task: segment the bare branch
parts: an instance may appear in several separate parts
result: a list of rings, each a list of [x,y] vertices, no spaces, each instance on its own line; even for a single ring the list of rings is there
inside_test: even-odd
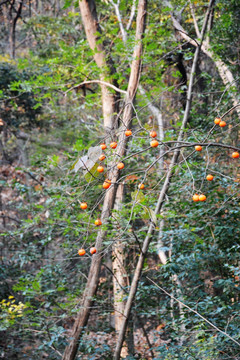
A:
[[[104,85],[111,88],[116,91],[120,93],[126,94],[127,92],[118,88],[112,84],[101,80],[88,80],[90,81],[85,81],[72,87],[65,92],[64,91],[64,95],[65,95],[69,92],[75,89],[87,84],[96,83],[102,85]]]
[[[136,9],[136,0],[133,0],[133,2],[131,10],[130,16],[126,29],[129,30],[131,26],[135,15]]]
[[[123,25],[121,15],[119,9],[119,2],[118,0],[117,4],[112,0],[110,0],[110,3],[114,6],[116,15],[118,19],[121,33],[122,35],[122,39],[124,43],[126,43],[127,37],[127,35]]]
[[[195,15],[194,9],[192,4],[191,1],[192,0],[189,0],[190,9],[193,20],[194,21],[194,25],[197,37],[200,38],[200,33],[197,21]]]

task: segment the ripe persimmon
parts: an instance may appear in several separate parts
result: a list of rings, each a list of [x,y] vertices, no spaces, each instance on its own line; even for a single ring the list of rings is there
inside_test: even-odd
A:
[[[202,146],[198,145],[196,145],[195,148],[196,151],[201,151],[202,150]]]
[[[121,170],[122,169],[123,169],[125,165],[123,165],[125,164],[121,162],[117,164],[117,168]]]
[[[227,125],[225,121],[221,120],[223,121],[220,121],[219,126],[221,127],[225,127]]]
[[[221,118],[217,117],[216,117],[214,121],[215,124],[218,125],[220,124],[221,120]]]
[[[101,173],[104,171],[104,167],[102,166],[98,166],[97,169],[98,172]]]
[[[144,189],[145,185],[142,183],[141,182],[138,186],[139,189],[142,190]]]
[[[199,201],[203,201],[202,202],[206,200],[206,196],[204,194],[200,194],[202,195],[199,195]]]
[[[103,184],[103,188],[106,189],[108,189],[111,185],[111,181],[107,179],[106,179]]]
[[[90,252],[92,255],[96,253],[97,251],[95,247],[91,247],[90,250]]]
[[[105,143],[102,143],[100,146],[102,150],[105,150],[107,147]]]
[[[210,174],[209,175],[208,174],[206,178],[208,181],[212,181],[214,177],[212,177],[214,176]]]
[[[232,154],[232,158],[239,158],[239,156],[240,156],[238,152],[233,152]]]
[[[86,207],[88,207],[86,202],[84,202],[80,204],[80,208],[84,210],[88,208]]]
[[[103,153],[99,158],[99,161],[103,161],[106,157]]]
[[[86,254],[86,251],[82,248],[78,250],[79,257],[80,256],[82,256]]]
[[[159,144],[160,143],[156,140],[152,140],[150,143],[151,147],[157,147]]]
[[[127,137],[132,135],[132,131],[129,129],[128,128],[125,132],[125,134]]]
[[[150,132],[150,137],[154,138],[157,137],[157,132],[153,130]]]
[[[110,145],[111,148],[114,149],[117,147],[117,142],[111,142]]]
[[[200,201],[199,200],[199,195],[198,194],[194,194],[192,198],[194,202]]]
[[[98,226],[102,225],[102,222],[99,218],[95,220],[95,225]]]

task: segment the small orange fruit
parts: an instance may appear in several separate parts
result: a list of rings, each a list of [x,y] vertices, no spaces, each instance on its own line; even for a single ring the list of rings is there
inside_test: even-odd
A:
[[[220,124],[221,120],[221,118],[217,117],[216,117],[214,121],[214,122],[216,125]]]
[[[106,179],[103,184],[103,188],[106,189],[108,189],[111,185],[111,181],[107,179]]]
[[[221,127],[225,127],[227,125],[225,121],[221,120],[223,121],[220,121],[219,126]]]
[[[196,145],[195,148],[196,151],[201,151],[202,150],[202,146],[198,145]]]
[[[84,202],[80,204],[80,208],[84,210],[88,208],[86,207],[88,207],[86,202]]]
[[[159,144],[160,143],[156,140],[152,140],[150,143],[151,147],[157,147]]]
[[[99,161],[103,161],[106,157],[103,153],[99,158]]]
[[[142,183],[141,182],[138,186],[139,189],[142,190],[144,189],[145,185]]]
[[[204,194],[200,194],[202,195],[199,195],[199,201],[203,201],[201,202],[206,201],[206,196]]]
[[[85,250],[81,248],[81,249],[78,250],[79,257],[80,256],[82,256],[86,254],[86,251]]]
[[[132,131],[128,129],[125,131],[125,134],[127,137],[132,135]]]
[[[192,198],[194,202],[200,201],[199,200],[199,195],[198,194],[194,194]]]
[[[102,150],[105,150],[107,147],[105,143],[102,143],[100,146]]]
[[[114,149],[117,147],[117,142],[112,142],[111,144],[110,142],[110,146],[113,150]]]
[[[238,152],[233,152],[232,154],[232,158],[239,158],[239,156],[240,156]]]
[[[95,247],[91,247],[93,248],[90,248],[90,252],[92,255],[96,253],[97,251]]]
[[[209,175],[208,174],[206,178],[208,181],[212,181],[214,177],[212,177],[214,176],[210,174]]]
[[[150,132],[150,137],[154,138],[157,137],[157,132],[153,130],[153,131]]]
[[[98,172],[101,173],[104,171],[104,167],[102,166],[98,166],[97,169]]]
[[[98,226],[102,225],[102,221],[100,219],[96,219],[95,221],[95,225]]]
[[[117,164],[117,168],[121,170],[122,169],[123,169],[125,165],[123,165],[125,164],[121,162]]]

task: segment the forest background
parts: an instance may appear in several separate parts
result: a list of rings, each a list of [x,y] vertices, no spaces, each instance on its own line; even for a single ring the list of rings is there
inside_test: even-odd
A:
[[[240,105],[239,94],[240,43],[240,8],[237,0],[184,1],[88,0],[0,0],[0,169],[1,266],[0,279],[0,359],[166,359],[240,359],[239,310],[240,272],[239,253],[240,216],[239,199]]]

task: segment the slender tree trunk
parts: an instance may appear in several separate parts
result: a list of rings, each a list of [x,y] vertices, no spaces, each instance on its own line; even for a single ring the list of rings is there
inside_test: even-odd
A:
[[[101,252],[102,244],[107,231],[101,230],[98,233],[96,241],[97,254],[93,256],[87,283],[83,297],[81,309],[75,321],[69,344],[65,350],[62,360],[74,360],[77,353],[79,343],[84,327],[86,326],[91,309],[93,298],[97,288],[101,261]],[[131,124],[132,114],[132,104],[134,100],[138,85],[141,66],[142,44],[142,38],[145,30],[146,8],[146,0],[139,0],[135,39],[136,43],[134,50],[125,105],[122,119],[123,125],[123,130]],[[114,204],[119,176],[119,170],[114,166],[109,174],[109,177],[113,185],[108,190],[104,199],[101,217],[103,224],[109,217]],[[96,32],[96,23],[91,13],[91,9],[96,14],[95,6],[94,2],[92,0],[88,1],[80,1],[80,6],[82,17],[85,16],[84,24],[88,39],[95,48],[96,41],[93,37]],[[119,144],[116,153],[118,159],[124,156],[126,147],[127,139],[123,131],[120,131]],[[95,55],[95,62],[99,61],[98,66],[101,64],[105,64],[103,49],[101,49],[99,53]],[[111,129],[113,128],[113,119],[111,123],[112,115],[107,112],[105,126]],[[86,15],[89,20],[88,22],[86,19]],[[106,98],[102,97],[103,101]]]
[[[114,72],[113,65],[110,58],[108,58],[105,50],[104,43],[100,42],[99,36],[96,36],[97,33],[101,34],[101,29],[98,22],[95,2],[92,0],[83,0],[79,1],[79,5],[84,26],[88,42],[90,47],[94,52],[94,59],[96,63],[101,70],[100,79],[102,81],[106,81],[113,84],[112,77]],[[110,131],[117,127],[116,120],[116,95],[105,85],[101,84],[102,98],[102,107],[105,130]]]
[[[144,261],[148,248],[151,238],[153,232],[155,228],[154,224],[151,221],[148,231],[147,235],[143,243],[142,249],[137,265],[132,282],[127,302],[124,313],[124,318],[121,330],[118,339],[114,355],[114,360],[120,359],[120,354],[125,334],[127,323],[130,313],[133,302],[136,294],[138,283],[140,278],[143,265]],[[179,134],[178,141],[182,140],[184,136],[184,132],[189,116],[191,104],[192,96],[193,81],[197,63],[199,57],[200,49],[200,45],[196,49],[193,61],[190,77],[188,89],[186,107],[183,120]],[[169,167],[162,189],[160,193],[155,211],[155,214],[158,214],[162,208],[167,193],[170,185],[172,176],[173,176],[174,168],[177,162],[180,150],[175,150],[174,154]],[[200,44],[202,44],[203,39],[206,29],[209,17],[209,14],[213,4],[214,0],[210,0],[207,12],[205,17],[204,22],[201,33],[201,40]]]
[[[114,318],[116,335],[118,336],[121,327],[124,310],[127,301],[123,299],[126,295],[126,291],[128,284],[128,275],[125,269],[125,265],[126,253],[125,245],[121,239],[117,240],[119,241],[114,242],[112,252],[112,270],[114,275],[113,278],[113,285],[114,307]],[[116,195],[114,209],[118,211],[122,209],[124,194],[124,183],[120,183],[118,187]],[[128,346],[126,341],[123,345],[121,353],[121,357],[124,358],[129,354]]]

